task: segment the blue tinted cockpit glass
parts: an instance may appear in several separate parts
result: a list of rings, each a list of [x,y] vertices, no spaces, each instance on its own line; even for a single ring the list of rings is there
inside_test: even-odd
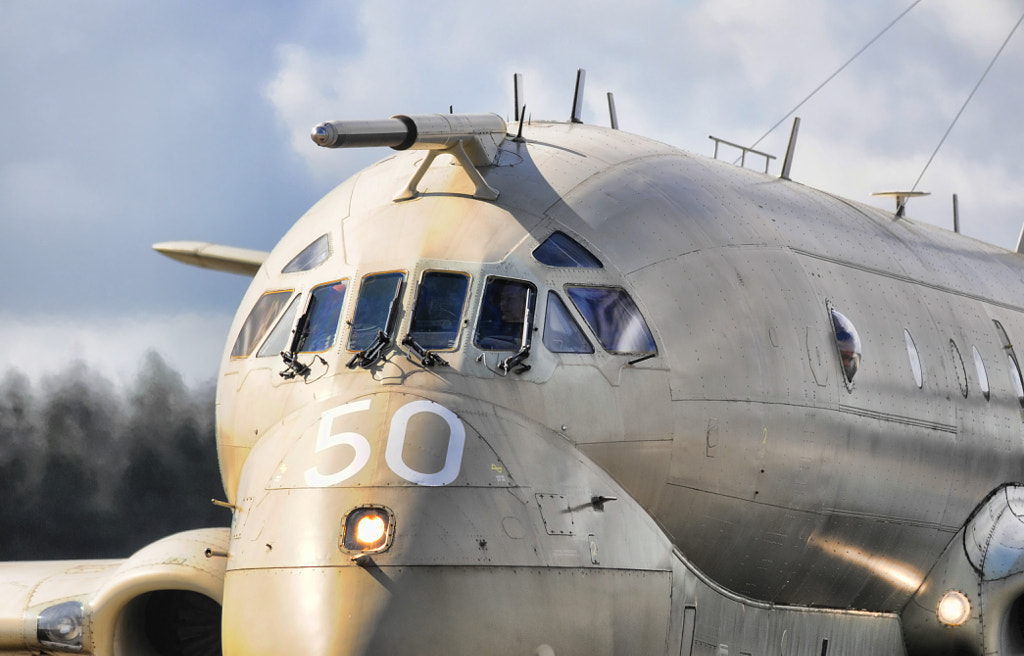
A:
[[[247,357],[261,340],[291,295],[292,291],[280,291],[266,293],[260,297],[246,319],[236,339],[231,352],[231,358]]]
[[[347,285],[347,279],[315,287],[311,294],[302,331],[296,342],[295,351],[300,353],[323,352],[331,348],[334,342]]]
[[[434,271],[425,273],[419,288],[411,323],[409,333],[419,346],[428,350],[449,350],[455,347],[458,337],[461,319],[469,285],[469,277],[461,273]]]
[[[288,349],[296,314],[300,306],[300,296],[296,296],[282,315],[257,353],[255,357],[275,356]]]
[[[297,255],[283,268],[282,273],[288,273],[297,272],[310,270],[318,266],[328,259],[331,253],[329,235],[324,234],[305,248]]]
[[[556,353],[593,353],[593,347],[569,312],[564,303],[556,293],[549,291],[544,325],[543,342],[549,351]]]
[[[379,332],[390,335],[397,314],[401,291],[405,276],[401,271],[371,275],[364,277],[361,284],[347,349],[353,351],[363,351],[373,343]]]
[[[474,342],[479,348],[487,350],[519,350],[523,345],[524,339],[529,341],[529,332],[532,327],[532,316],[535,303],[536,292],[533,285],[523,281],[492,277],[486,283]]]
[[[584,247],[567,235],[561,232],[554,232],[532,252],[534,257],[542,263],[550,266],[568,268],[603,268],[602,263]]]
[[[652,334],[634,302],[624,289],[609,287],[580,287],[567,287],[567,293],[604,348],[609,352],[628,353],[654,353],[656,349]]]

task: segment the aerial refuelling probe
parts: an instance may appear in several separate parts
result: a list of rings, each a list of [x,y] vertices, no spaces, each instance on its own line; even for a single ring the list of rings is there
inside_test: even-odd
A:
[[[329,148],[388,147],[398,150],[427,150],[431,152],[406,189],[401,192],[395,200],[405,200],[417,196],[416,186],[437,154],[448,153],[455,157],[476,185],[475,198],[495,200],[499,192],[489,187],[476,167],[490,166],[494,161],[501,143],[506,139],[506,121],[496,114],[485,114],[439,114],[410,116],[400,115],[381,120],[340,120],[321,123],[312,129],[311,138],[319,146]]]

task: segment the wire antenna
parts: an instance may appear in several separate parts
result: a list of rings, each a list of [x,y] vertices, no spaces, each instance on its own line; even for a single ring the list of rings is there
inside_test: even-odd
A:
[[[916,190],[927,170],[934,159],[960,117],[982,83],[1021,24],[1024,20],[1024,14],[1022,14],[984,71],[972,90],[955,116],[919,175],[912,188],[911,193]],[[902,207],[898,207],[898,214]]]
[[[872,45],[901,19],[922,1],[920,0],[915,0],[910,6],[901,13],[859,50],[817,87],[793,108],[782,117],[749,147],[754,148],[800,108],[858,57]]]

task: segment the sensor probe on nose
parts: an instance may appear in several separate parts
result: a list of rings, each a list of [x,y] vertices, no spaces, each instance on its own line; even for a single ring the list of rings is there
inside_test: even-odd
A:
[[[485,167],[494,164],[501,144],[506,138],[506,122],[497,114],[434,114],[412,116],[398,115],[384,120],[342,120],[320,123],[312,129],[311,138],[318,146],[330,148],[390,147],[396,150],[428,150],[428,154],[404,190],[399,193],[395,200],[413,199],[418,193],[416,187],[438,154],[452,154],[476,186],[473,196],[480,199],[495,200],[499,192],[488,185],[477,167]]]

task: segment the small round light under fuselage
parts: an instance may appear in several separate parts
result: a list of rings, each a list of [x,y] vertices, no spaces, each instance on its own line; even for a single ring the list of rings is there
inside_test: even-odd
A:
[[[352,552],[377,552],[386,550],[390,545],[394,528],[393,513],[388,509],[382,506],[368,506],[354,509],[348,513],[343,523],[343,530],[341,542],[342,549]]]
[[[938,605],[936,610],[939,621],[948,626],[957,626],[962,624],[970,617],[971,607],[969,600],[965,594],[958,591],[952,590],[944,594]]]

